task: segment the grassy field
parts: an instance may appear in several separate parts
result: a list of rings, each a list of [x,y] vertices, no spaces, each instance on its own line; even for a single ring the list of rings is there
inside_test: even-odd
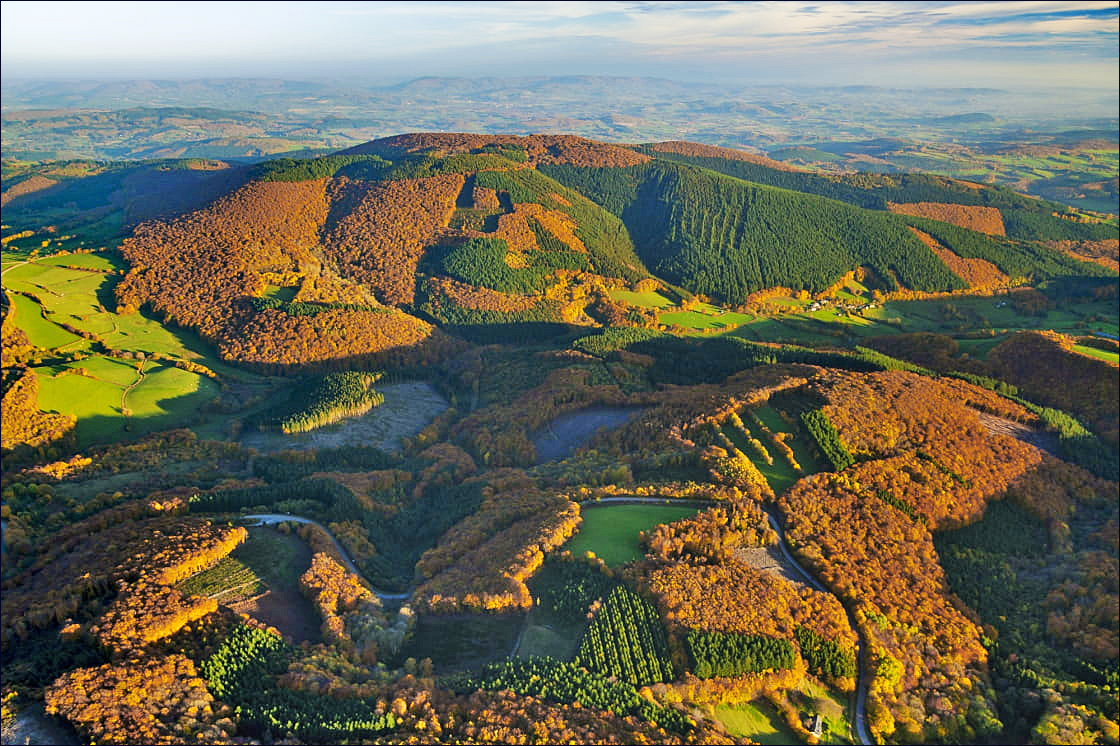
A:
[[[755,316],[725,310],[708,304],[701,304],[695,310],[667,312],[661,314],[659,319],[662,324],[676,325],[690,331],[701,331],[720,330],[729,331],[753,320]]]
[[[97,343],[66,330],[62,324],[95,336],[105,347],[128,355],[140,353],[199,363],[234,381],[253,382],[260,378],[222,363],[194,333],[171,328],[142,314],[119,315],[111,310],[115,305],[112,288],[123,265],[118,255],[112,252],[31,258],[28,251],[3,251],[3,284],[13,303],[15,324],[26,332],[32,344],[58,356],[93,352]],[[114,356],[95,355],[71,362],[55,362],[34,369],[40,381],[39,407],[45,411],[73,414],[79,417],[75,432],[79,446],[130,438],[148,432],[196,424],[201,407],[220,393],[217,383],[206,377],[176,367],[167,360],[145,362],[143,377],[139,375],[136,362]]]
[[[48,266],[79,267],[102,272],[115,272],[127,270],[127,265],[117,253],[112,252],[88,254],[54,255],[37,260],[38,264]]]
[[[657,291],[651,291],[642,293],[626,290],[611,290],[608,294],[612,300],[619,301],[635,306],[650,308],[669,308],[674,306],[673,302]]]
[[[10,297],[14,311],[14,323],[26,333],[32,345],[51,350],[77,351],[90,348],[88,341],[64,329],[56,323],[44,318],[40,306],[33,300],[25,296],[12,293]]]
[[[40,383],[39,406],[43,411],[74,414],[79,418],[74,432],[80,446],[119,440],[145,433],[189,425],[204,404],[219,395],[218,385],[208,378],[164,364],[147,364],[141,379],[134,364],[102,356],[94,356],[75,363],[34,369]],[[76,372],[81,367],[85,375]]]
[[[852,743],[850,722],[848,717],[849,699],[828,688],[813,677],[807,677],[791,695],[799,702],[801,708],[821,715],[823,724],[821,743],[828,744],[845,744]]]
[[[613,567],[645,556],[638,540],[638,533],[663,523],[668,523],[696,514],[697,508],[671,505],[637,504],[633,505],[605,505],[601,507],[585,507],[583,511],[583,522],[579,531],[564,547],[578,556],[590,551]]]
[[[720,705],[715,708],[715,715],[724,725],[730,734],[737,737],[745,737],[764,746],[769,745],[796,744],[801,741],[786,725],[780,716],[769,703],[762,702],[757,704],[751,703],[736,705]]]
[[[763,432],[744,417],[743,420],[749,434],[765,446],[774,463],[769,464],[751,449],[738,444],[740,449],[751,459],[770,485],[776,494],[780,494],[794,484],[800,477],[770,442]]]
[[[262,295],[263,298],[272,298],[284,302],[290,302],[294,299],[298,292],[299,288],[294,286],[285,286],[267,285]]]
[[[206,364],[217,363],[213,356],[198,349],[202,346],[197,338],[180,330],[173,330],[139,313],[121,316],[109,310],[116,304],[111,288],[117,276],[106,272],[76,270],[56,265],[80,261],[91,264],[111,265],[111,260],[97,255],[73,255],[62,257],[52,257],[13,267],[4,274],[4,286],[15,291],[28,293],[39,299],[46,322],[65,323],[77,329],[97,335],[107,346],[113,349],[151,354],[156,353]],[[26,330],[25,323],[34,323],[30,309],[24,315],[22,306],[17,313],[16,323]],[[55,349],[66,344],[37,344],[48,349]]]
[[[814,473],[820,471],[824,468],[815,457],[808,443],[800,433],[797,426],[787,423],[772,406],[755,407],[754,411],[762,422],[774,433],[785,432],[794,434],[793,440],[788,441],[796,459],[806,473]]]
[[[1115,365],[1120,363],[1120,354],[1083,345],[1074,345],[1072,349],[1076,352],[1091,357],[1107,361]]]
[[[763,700],[757,700],[750,703],[735,705],[720,705],[715,708],[715,715],[733,736],[746,737],[760,744],[795,744],[801,742],[789,728],[780,714],[770,703]],[[795,689],[787,692],[787,699],[797,711],[807,714],[820,714],[823,726],[821,744],[852,744],[847,713],[848,703],[845,697],[837,694],[810,677],[805,680]]]

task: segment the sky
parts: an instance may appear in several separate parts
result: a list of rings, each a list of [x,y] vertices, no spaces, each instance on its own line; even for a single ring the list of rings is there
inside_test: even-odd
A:
[[[423,76],[634,75],[721,82],[855,85],[1030,88],[1064,86],[1116,89],[1120,83],[1118,2],[1114,1],[960,2],[634,2],[613,0],[586,2],[34,2],[4,0],[0,22],[0,73],[5,78],[134,78],[265,77],[312,79],[334,76],[360,77],[387,83]]]

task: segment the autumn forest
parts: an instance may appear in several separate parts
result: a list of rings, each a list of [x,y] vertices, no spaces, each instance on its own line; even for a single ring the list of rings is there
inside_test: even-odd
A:
[[[404,134],[302,159],[4,162],[1,655],[4,732],[69,743],[740,743],[1120,743],[1120,496],[1116,217],[1027,196],[1010,188],[921,173],[819,172],[742,151],[680,141],[619,146],[566,135]]]

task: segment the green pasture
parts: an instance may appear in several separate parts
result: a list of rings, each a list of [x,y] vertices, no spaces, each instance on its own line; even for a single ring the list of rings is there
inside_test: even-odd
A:
[[[114,272],[126,270],[128,268],[118,254],[100,253],[82,254],[54,255],[38,259],[36,263],[49,266],[80,267],[101,272]]]
[[[628,290],[620,290],[610,290],[608,294],[612,300],[626,303],[630,305],[649,308],[669,308],[674,306],[673,302],[657,291],[641,292],[641,293]]]
[[[701,310],[677,311],[660,313],[659,321],[663,324],[672,325],[674,324],[689,330],[703,331],[712,330],[725,330],[729,331],[753,319],[753,316],[730,311],[724,311],[713,306],[706,306]]]
[[[753,409],[762,422],[774,433],[784,432],[793,433],[795,437],[788,441],[796,459],[806,473],[816,473],[823,469],[822,465],[817,461],[804,437],[800,433],[798,427],[785,422],[772,406],[767,405]]]
[[[585,506],[582,511],[583,520],[579,532],[563,547],[579,557],[590,551],[602,559],[610,566],[617,566],[644,556],[644,552],[639,543],[638,534],[662,523],[669,523],[695,514],[698,508],[672,505],[642,504],[618,504],[620,505]]]
[[[6,270],[10,267],[26,261],[30,258],[30,251],[9,245],[4,245],[0,253],[0,271]],[[6,225],[2,233],[8,236],[9,232]]]
[[[919,300],[894,300],[858,313],[849,313],[830,304],[816,311],[807,311],[808,302],[792,297],[769,298],[770,315],[759,317],[723,311],[713,306],[690,312],[673,311],[660,314],[661,323],[673,323],[699,331],[717,330],[754,341],[772,341],[813,346],[823,344],[845,345],[858,344],[863,339],[897,333],[931,332],[955,336],[980,330],[991,330],[991,339],[958,339],[964,349],[977,357],[982,357],[1009,332],[1021,330],[1052,330],[1076,336],[1096,330],[1116,335],[1118,318],[1115,305],[1104,301],[1060,307],[1036,316],[1017,311],[1005,296],[960,296]],[[850,281],[834,295],[847,303],[866,303],[869,299],[867,288],[858,282]]]
[[[25,296],[13,293],[9,295],[14,311],[14,323],[27,334],[29,340],[32,345],[52,350],[63,349],[70,351],[77,351],[88,349],[89,345],[88,341],[66,330],[43,316],[40,306],[33,300]]]
[[[293,301],[298,292],[299,288],[294,286],[286,286],[266,285],[265,289],[262,294],[262,298],[273,298],[283,302],[289,302]]]
[[[220,374],[241,380],[255,377],[222,363],[196,334],[188,330],[169,327],[141,313],[121,315],[114,312],[115,300],[112,288],[119,275],[109,273],[117,268],[119,260],[114,254],[76,254],[43,258],[18,266],[13,262],[3,276],[4,288],[29,293],[42,302],[42,309],[30,298],[12,294],[17,310],[15,323],[28,334],[32,344],[49,350],[74,351],[91,348],[89,342],[61,328],[59,322],[98,336],[110,349],[161,355],[203,364]],[[82,265],[103,272],[68,269],[64,264]]]
[[[744,417],[743,422],[748,434],[763,444],[773,460],[773,464],[768,464],[746,441],[739,429],[728,424],[724,426],[724,431],[741,451],[750,459],[763,475],[776,494],[781,494],[800,478],[792,467],[761,431]]]
[[[1115,364],[1120,363],[1120,355],[1115,352],[1111,352],[1083,345],[1074,345],[1072,349],[1081,354]]]
[[[72,414],[79,418],[74,432],[80,446],[123,439],[143,433],[185,426],[196,418],[201,406],[218,395],[218,385],[209,379],[165,364],[146,365],[144,378],[140,380],[134,364],[102,356],[94,356],[71,364],[34,369],[39,381],[39,406],[43,411]],[[70,372],[80,368],[86,370],[86,375]]]
[[[850,722],[848,716],[849,701],[847,697],[827,687],[815,678],[810,676],[805,678],[797,688],[791,692],[791,697],[802,708],[822,716],[823,728],[821,743],[828,744],[845,744],[852,743]]]
[[[609,297],[614,300],[638,307],[658,309],[662,311],[657,320],[662,324],[679,326],[687,331],[705,332],[716,330],[731,330],[753,319],[753,316],[730,311],[715,305],[702,303],[689,310],[683,310],[659,291],[637,292],[622,289],[609,291]]]
[[[781,717],[768,702],[733,705],[718,704],[715,709],[715,716],[726,728],[731,735],[741,738],[745,737],[765,746],[772,744],[777,745],[800,743],[800,739],[790,730]]]

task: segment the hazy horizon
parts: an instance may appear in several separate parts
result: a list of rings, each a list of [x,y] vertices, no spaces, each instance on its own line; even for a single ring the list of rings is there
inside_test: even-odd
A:
[[[216,3],[22,2],[4,1],[0,74],[4,79],[127,80],[238,78],[363,80],[385,86],[421,77],[503,77],[578,75],[660,78],[747,85],[870,86],[891,88],[1116,89],[1120,81],[1117,46],[1120,35],[1120,12],[1115,2],[720,2],[364,3],[358,2]]]

